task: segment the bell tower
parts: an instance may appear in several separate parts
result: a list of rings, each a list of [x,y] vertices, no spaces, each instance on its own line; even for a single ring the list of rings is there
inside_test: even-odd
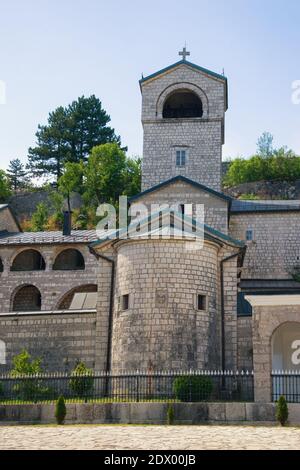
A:
[[[224,120],[227,107],[227,79],[223,76],[205,69],[186,60],[189,53],[185,48],[178,54],[183,57],[180,61],[140,80],[140,84],[142,96],[142,122],[144,135],[143,146],[142,190],[146,190],[175,176],[182,175],[217,191],[221,191],[221,174],[222,146],[224,142]]]

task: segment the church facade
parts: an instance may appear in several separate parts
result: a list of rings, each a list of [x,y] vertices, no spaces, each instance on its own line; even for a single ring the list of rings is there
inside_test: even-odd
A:
[[[187,61],[184,50],[183,59],[141,80],[142,106],[142,121],[144,137],[142,180],[142,192],[128,201],[133,214],[141,204],[150,209],[154,205],[176,208],[175,213],[185,215],[186,206],[191,208],[191,228],[199,206],[204,213],[203,242],[197,249],[187,249],[188,239],[174,235],[166,236],[148,231],[148,219],[140,224],[147,226],[146,235],[133,237],[98,237],[95,231],[74,231],[35,233],[22,233],[8,206],[0,206],[0,255],[1,259],[0,316],[0,371],[9,370],[14,355],[25,347],[32,355],[41,357],[47,370],[69,371],[80,359],[95,370],[204,370],[254,370],[256,401],[271,401],[271,368],[300,370],[300,285],[295,274],[300,264],[300,201],[242,201],[233,199],[222,192],[221,183],[222,149],[225,132],[225,115],[228,105],[228,89],[225,77]],[[159,211],[158,228],[164,231],[164,222]]]

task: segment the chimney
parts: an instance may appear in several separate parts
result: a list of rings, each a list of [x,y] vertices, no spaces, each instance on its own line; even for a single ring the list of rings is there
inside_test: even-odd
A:
[[[71,235],[71,218],[72,212],[70,211],[64,211],[63,214],[63,234],[64,236],[68,236]]]

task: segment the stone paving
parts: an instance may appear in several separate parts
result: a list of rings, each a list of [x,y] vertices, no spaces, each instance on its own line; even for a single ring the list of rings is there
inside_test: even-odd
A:
[[[266,426],[214,426],[210,425],[196,426],[143,426],[99,425],[35,426],[0,426],[0,449],[35,450],[55,450],[59,449],[98,450],[143,450],[204,450],[228,450],[232,449],[267,450],[291,449],[300,450],[300,428],[292,427],[285,428]]]

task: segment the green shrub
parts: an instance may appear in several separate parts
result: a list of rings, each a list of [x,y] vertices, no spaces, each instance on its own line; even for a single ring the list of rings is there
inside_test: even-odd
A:
[[[190,402],[195,402],[208,400],[210,398],[213,388],[212,381],[210,377],[200,376],[183,376],[175,379],[173,385],[173,391],[177,399],[181,401]]]
[[[78,397],[87,397],[92,389],[94,384],[93,371],[87,367],[83,362],[80,362],[71,373],[71,377],[69,384],[71,391]]]
[[[288,411],[288,406],[286,400],[284,396],[280,396],[280,397],[276,405],[276,418],[279,423],[283,426],[285,425],[288,419],[289,412]]]
[[[169,425],[173,425],[174,423],[175,416],[174,409],[173,405],[168,405],[167,414],[167,424]]]
[[[20,354],[16,355],[13,359],[13,368],[10,372],[11,377],[16,378],[16,384],[12,387],[18,399],[28,401],[37,401],[46,397],[48,393],[48,388],[44,386],[42,381],[35,376],[43,372],[41,365],[41,358],[32,359],[31,356],[27,350],[23,350]],[[21,377],[26,376],[28,377]]]
[[[63,424],[65,419],[66,413],[67,412],[66,409],[65,401],[63,396],[60,396],[57,401],[56,403],[55,412],[55,416],[56,420],[59,425]]]

